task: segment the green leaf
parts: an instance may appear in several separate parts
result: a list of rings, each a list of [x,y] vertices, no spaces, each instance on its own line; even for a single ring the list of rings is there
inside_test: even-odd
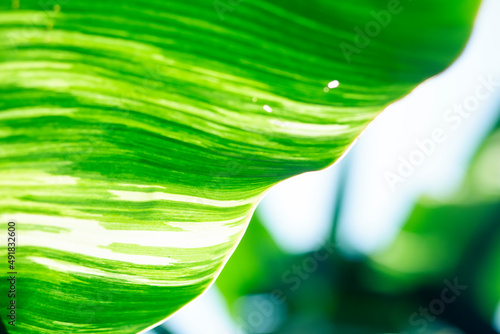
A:
[[[468,38],[479,4],[479,0],[404,1],[395,7],[395,1],[295,1],[283,0],[229,1],[151,1],[15,0],[0,3],[0,202],[2,227],[9,221],[16,221],[16,326],[7,326],[13,333],[134,333],[162,320],[204,291],[215,279],[239,241],[256,206],[265,191],[279,181],[299,173],[324,168],[340,157],[365,127],[386,106],[410,92],[416,85],[446,68],[458,55]],[[2,237],[0,256],[7,258],[6,238]],[[1,279],[0,290],[8,291],[8,281]],[[0,294],[3,306],[10,302],[4,292]],[[2,260],[2,276],[7,272],[7,262]]]
[[[475,280],[476,304],[487,321],[495,317],[500,303],[500,288],[498,284],[500,277],[500,225],[497,220],[500,215],[500,162],[498,158],[500,151],[500,122],[498,122],[495,129],[486,139],[474,158],[467,176],[462,196],[472,202],[483,202],[488,203],[496,209],[488,217],[490,224],[481,233],[481,237],[476,239],[469,256],[473,265]],[[475,218],[473,226],[478,222]]]

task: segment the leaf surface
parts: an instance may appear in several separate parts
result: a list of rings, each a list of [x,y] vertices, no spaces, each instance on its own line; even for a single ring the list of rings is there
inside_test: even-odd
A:
[[[480,1],[427,0],[395,2],[368,0],[331,1],[323,0],[304,1],[274,0],[236,1],[150,1],[17,0],[0,3],[0,222],[16,221],[17,318],[15,327],[8,326],[11,333],[134,333],[161,321],[204,291],[216,277],[238,243],[261,196],[274,184],[293,175],[326,167],[340,157],[371,120],[388,105],[409,93],[416,85],[445,69],[460,53],[469,35]],[[7,257],[6,237],[0,240],[2,260]],[[8,271],[6,260],[2,261],[2,276]],[[8,282],[2,278],[0,288],[6,292]],[[8,301],[2,292],[2,305]]]

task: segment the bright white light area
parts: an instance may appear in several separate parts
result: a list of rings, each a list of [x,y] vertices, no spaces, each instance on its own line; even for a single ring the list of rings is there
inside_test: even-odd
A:
[[[500,82],[500,46],[497,41],[500,30],[500,22],[497,15],[500,11],[500,1],[486,0],[477,20],[473,35],[464,53],[458,61],[444,73],[424,83],[407,97],[389,107],[364,134],[351,152],[353,161],[338,233],[338,240],[351,252],[369,253],[382,248],[391,242],[413,207],[413,203],[423,194],[430,194],[437,197],[443,197],[455,190],[466,170],[468,163],[484,136],[497,118],[500,87],[487,82]],[[399,178],[402,170],[406,176]]]
[[[285,250],[292,253],[303,253],[314,250],[319,246],[329,237],[332,222],[338,171],[335,165],[322,171],[303,174],[286,180],[272,188],[266,195],[257,209],[264,224],[280,247]]]
[[[264,105],[263,108],[265,111],[271,113],[273,111],[271,107],[267,105]]]
[[[173,315],[163,326],[175,333],[190,334],[243,334],[233,322],[226,307],[225,301],[220,292],[214,285],[206,292]]]
[[[339,87],[340,84],[338,80],[335,80],[328,83],[328,88],[333,89]]]

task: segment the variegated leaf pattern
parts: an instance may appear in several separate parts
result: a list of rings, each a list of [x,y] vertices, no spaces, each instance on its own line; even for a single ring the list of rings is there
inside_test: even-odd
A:
[[[17,316],[15,326],[7,326],[12,333],[135,333],[161,321],[204,291],[215,279],[242,236],[256,206],[266,190],[279,181],[300,173],[325,168],[340,157],[372,119],[391,103],[407,95],[415,86],[444,69],[458,56],[470,34],[479,0],[388,0],[250,0],[153,0],[149,1],[129,0],[10,0],[0,2],[0,223],[5,227],[10,220],[16,223]],[[7,239],[0,237],[2,309],[7,297]]]

